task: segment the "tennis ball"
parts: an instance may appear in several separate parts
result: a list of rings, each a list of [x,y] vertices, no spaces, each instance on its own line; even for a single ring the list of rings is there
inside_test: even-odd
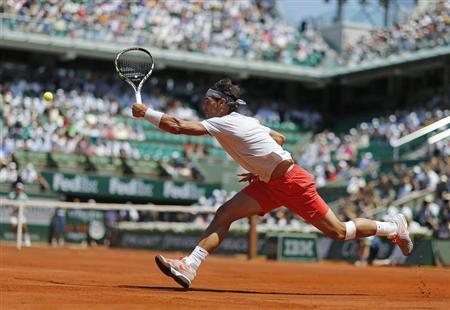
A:
[[[43,97],[47,102],[48,100],[48,102],[53,100],[53,95],[52,93],[47,91],[47,93],[46,91],[43,95]]]

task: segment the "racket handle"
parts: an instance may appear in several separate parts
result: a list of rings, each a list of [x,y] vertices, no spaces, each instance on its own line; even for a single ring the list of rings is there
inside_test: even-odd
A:
[[[139,92],[135,92],[136,102],[136,103],[141,104],[142,104],[141,93]]]

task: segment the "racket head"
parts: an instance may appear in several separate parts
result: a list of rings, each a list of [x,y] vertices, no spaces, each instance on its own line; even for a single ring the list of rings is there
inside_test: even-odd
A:
[[[123,50],[117,54],[115,61],[115,66],[116,70],[121,78],[126,82],[132,86],[136,93],[139,93],[141,91],[143,83],[149,78],[154,68],[154,62],[151,53],[147,50],[141,47],[132,47]]]

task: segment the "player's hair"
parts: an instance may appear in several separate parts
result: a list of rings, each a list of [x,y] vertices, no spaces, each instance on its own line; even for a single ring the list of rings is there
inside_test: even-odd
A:
[[[224,78],[215,83],[213,87],[210,87],[213,89],[221,92],[231,97],[232,99],[237,100],[239,97],[240,93],[240,89],[238,85],[234,84],[233,84],[232,80],[228,78]],[[229,113],[236,112],[238,111],[239,104],[230,104],[229,107]]]

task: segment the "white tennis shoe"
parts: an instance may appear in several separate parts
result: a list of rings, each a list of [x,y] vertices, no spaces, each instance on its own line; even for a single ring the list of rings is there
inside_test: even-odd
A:
[[[401,214],[398,214],[394,216],[393,221],[397,226],[397,233],[389,238],[393,241],[393,243],[397,244],[401,250],[404,256],[409,256],[411,253],[413,249],[413,243],[410,237],[408,229],[407,230],[408,225],[405,216]]]
[[[192,283],[196,275],[196,270],[187,263],[185,258],[179,259],[167,259],[161,255],[157,255],[155,258],[156,263],[160,270],[166,275],[173,278],[176,282],[185,288],[188,288]]]

